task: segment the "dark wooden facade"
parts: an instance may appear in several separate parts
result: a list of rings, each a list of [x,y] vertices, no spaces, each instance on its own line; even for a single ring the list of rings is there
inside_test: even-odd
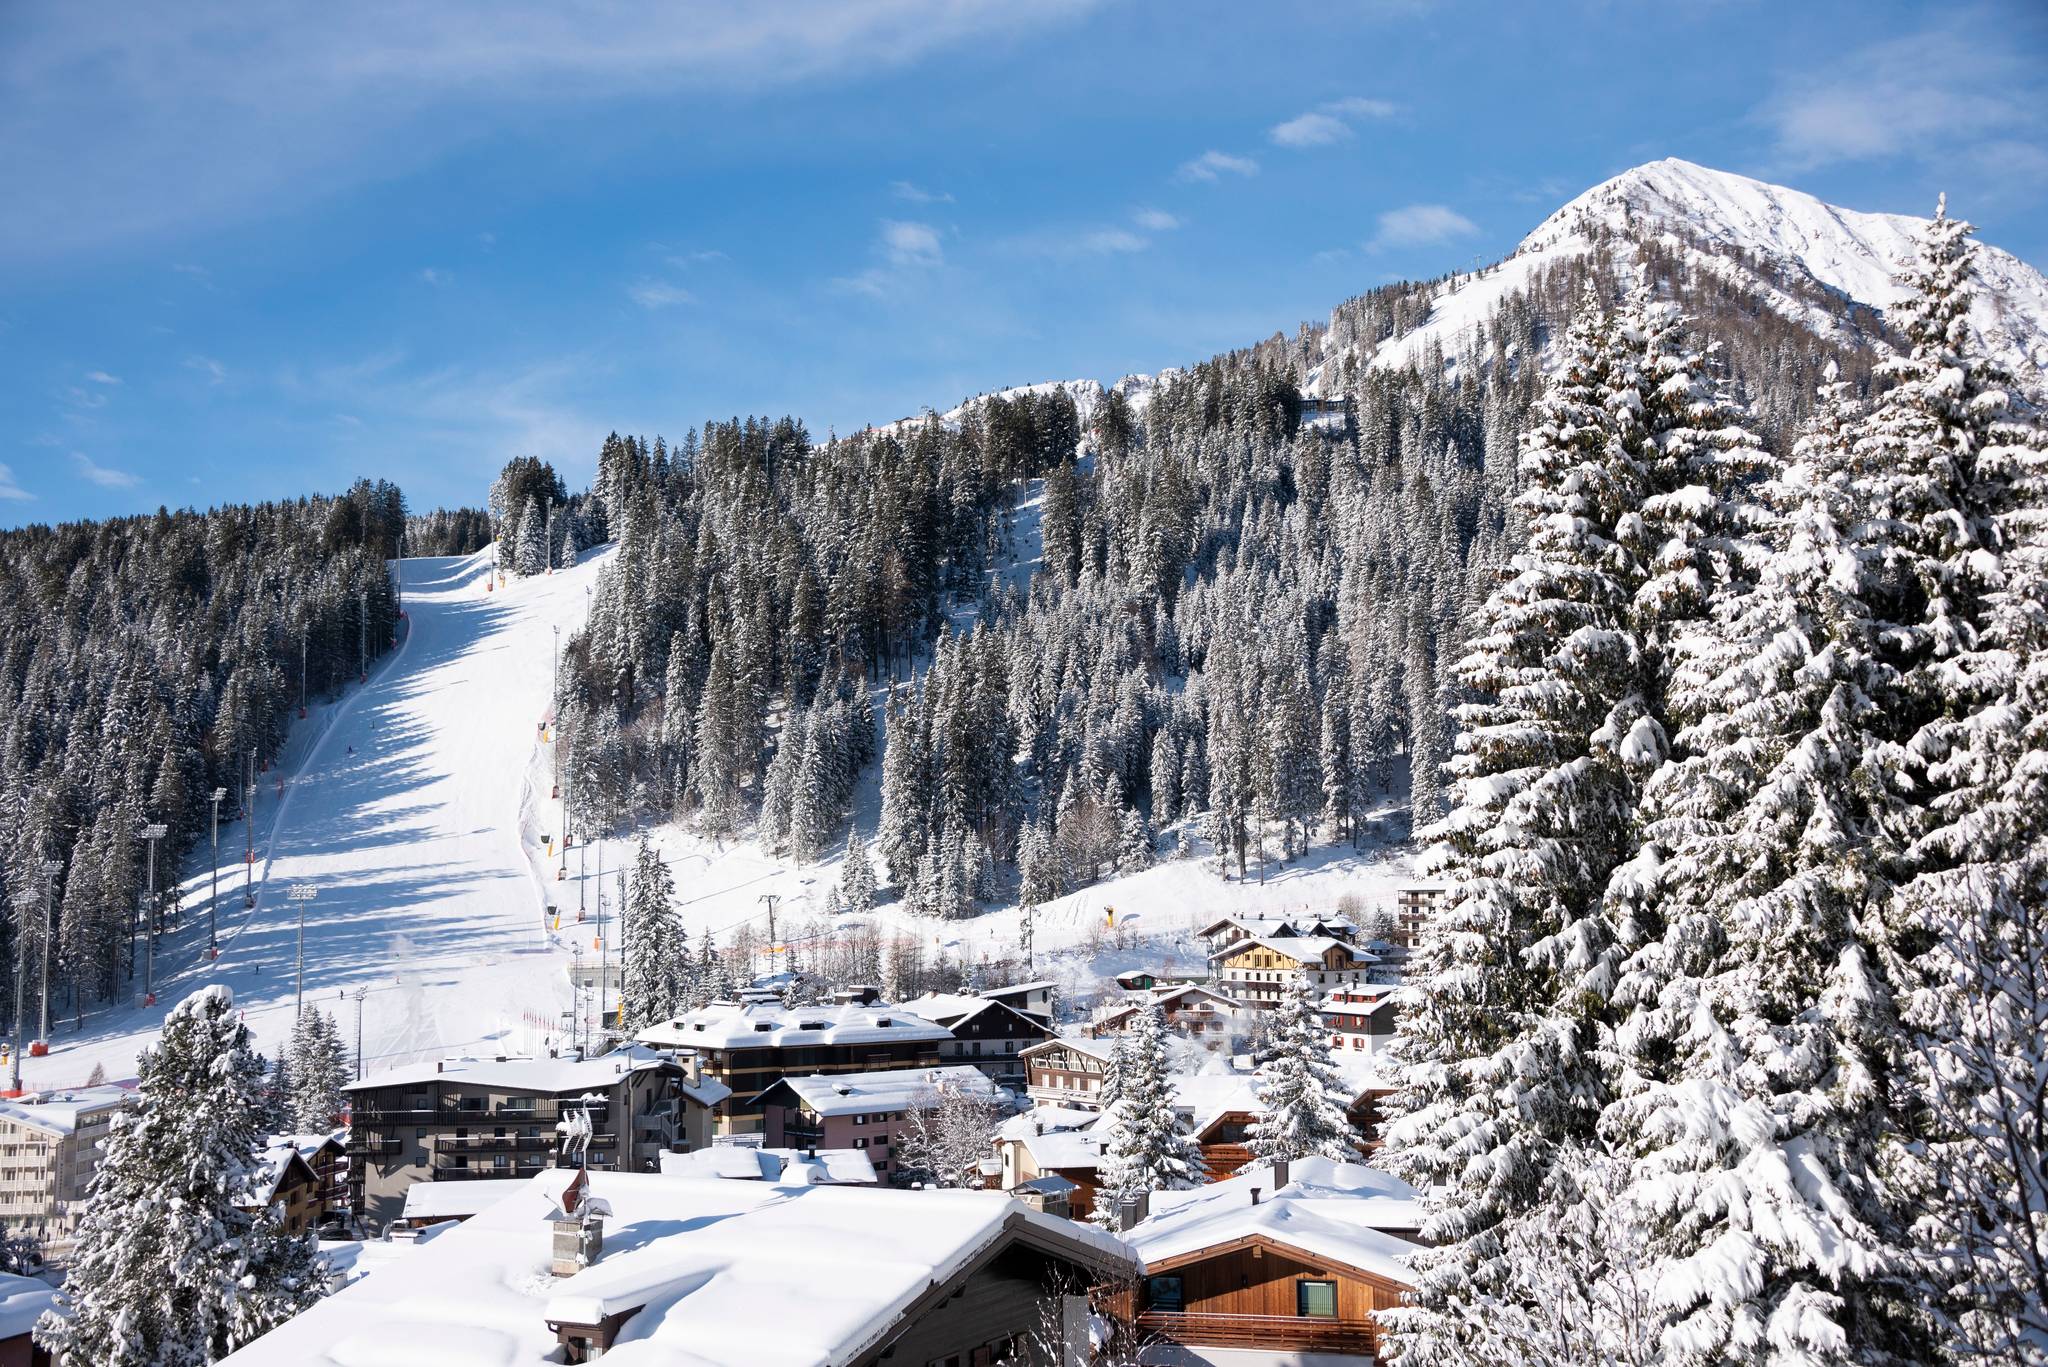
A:
[[[1377,1351],[1377,1312],[1400,1306],[1404,1287],[1388,1279],[1255,1234],[1236,1241],[1149,1263],[1135,1293],[1135,1316],[1142,1334],[1191,1346],[1283,1349],[1369,1356]],[[1322,1317],[1303,1312],[1322,1298],[1327,1285],[1336,1313]]]

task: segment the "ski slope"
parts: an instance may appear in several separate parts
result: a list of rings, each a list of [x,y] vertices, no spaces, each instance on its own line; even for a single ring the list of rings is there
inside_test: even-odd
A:
[[[304,997],[336,1015],[353,1046],[360,989],[365,1070],[482,1048],[524,1051],[546,1044],[571,995],[566,971],[573,951],[543,915],[557,891],[536,845],[541,831],[554,831],[539,726],[550,699],[555,627],[565,641],[584,621],[586,595],[609,551],[600,549],[571,570],[487,591],[490,555],[403,562],[408,634],[364,684],[296,729],[282,775],[264,775],[257,808],[256,907],[244,908],[243,832],[223,827],[219,960],[205,962],[212,865],[205,845],[183,884],[184,925],[159,948],[156,1003],[88,1014],[82,1035],[66,1020],[56,1023],[50,1056],[24,1062],[28,1088],[80,1084],[98,1064],[115,1080],[134,1075],[136,1053],[155,1039],[166,1011],[184,994],[210,981],[228,984],[263,1050],[273,1053],[293,1021],[298,910],[304,905]],[[296,883],[316,890],[303,905],[287,895]]]

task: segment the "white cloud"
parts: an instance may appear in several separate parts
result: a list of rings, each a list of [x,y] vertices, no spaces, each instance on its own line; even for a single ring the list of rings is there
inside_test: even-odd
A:
[[[1269,139],[1277,145],[1291,147],[1308,147],[1325,145],[1349,139],[1352,135],[1350,126],[1335,116],[1319,112],[1309,112],[1275,126],[1269,132]]]
[[[493,0],[442,0],[426,5],[376,0],[355,4],[250,10],[215,0],[142,8],[111,24],[89,7],[57,6],[11,15],[0,70],[0,102],[10,126],[38,131],[8,143],[8,194],[0,200],[0,257],[79,253],[289,211],[364,183],[422,171],[471,141],[480,122],[515,104],[533,113],[601,100],[690,92],[779,90],[837,78],[877,83],[940,52],[1062,24],[1094,8],[1100,0],[786,0],[764,5],[508,6]],[[68,206],[66,232],[49,233],[52,204]]]
[[[132,488],[140,482],[136,476],[125,471],[99,465],[82,452],[74,451],[71,455],[71,460],[82,478],[100,487],[107,488]]]
[[[1182,225],[1182,220],[1171,213],[1152,208],[1141,208],[1133,213],[1133,221],[1146,230],[1156,232],[1174,231]]]
[[[1322,146],[1347,140],[1353,136],[1355,122],[1364,119],[1382,119],[1392,117],[1398,108],[1389,101],[1354,96],[1326,102],[1315,109],[1279,124],[1269,130],[1269,138],[1275,145],[1298,148]]]
[[[85,377],[88,381],[105,386],[118,386],[123,383],[119,378],[103,370],[94,370],[87,373]]]
[[[630,286],[627,291],[630,298],[641,307],[651,311],[693,302],[695,297],[688,291],[670,283],[652,279],[642,279]]]
[[[2037,163],[2048,140],[2048,72],[2025,37],[1968,18],[1926,31],[1857,48],[1818,72],[1805,65],[1782,81],[1778,91],[1756,113],[1774,133],[1779,157],[1792,169],[1901,156],[1951,163],[1958,158],[1975,160],[1984,147],[1999,144],[2026,149]]]
[[[1063,259],[1134,254],[1148,249],[1152,244],[1149,238],[1120,226],[1105,226],[1065,231],[1052,231],[1013,238],[1007,245],[1012,249],[1027,255]]]
[[[943,255],[939,232],[932,225],[914,221],[882,220],[881,237],[884,254],[891,264],[901,267],[926,267],[941,264]]]
[[[35,497],[21,487],[10,467],[0,462],[0,500],[30,500]]]
[[[437,268],[429,267],[421,269],[418,273],[418,277],[421,282],[432,287],[438,287],[449,283],[451,278],[448,273]]]
[[[1176,179],[1186,182],[1216,182],[1223,173],[1247,177],[1257,174],[1259,167],[1255,160],[1211,149],[1200,156],[1182,164],[1176,172]]]
[[[218,361],[209,357],[194,354],[185,358],[184,365],[204,375],[210,385],[220,385],[227,379],[227,372],[224,366]]]
[[[1367,245],[1369,250],[1434,244],[1476,234],[1479,230],[1470,220],[1445,205],[1417,204],[1381,213],[1378,219],[1378,232]]]
[[[951,204],[955,202],[954,196],[948,192],[928,190],[908,181],[898,180],[891,182],[890,191],[894,197],[907,202],[917,204],[932,204],[936,203]]]
[[[663,258],[669,266],[678,269],[688,269],[695,266],[729,259],[723,251],[712,249],[699,249],[668,255]]]

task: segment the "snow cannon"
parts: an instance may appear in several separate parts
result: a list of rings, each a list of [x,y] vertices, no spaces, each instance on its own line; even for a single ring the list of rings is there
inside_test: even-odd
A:
[[[28,1053],[29,1057],[45,1057],[49,1055],[50,1051],[48,1043],[43,1040],[35,1040],[29,1045]]]

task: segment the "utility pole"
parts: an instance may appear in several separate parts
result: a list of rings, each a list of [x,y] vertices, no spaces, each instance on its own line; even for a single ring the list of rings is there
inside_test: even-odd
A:
[[[149,842],[148,868],[147,945],[145,987],[145,1002],[153,1002],[153,964],[156,939],[156,843],[167,834],[167,826],[161,822],[145,825],[141,831],[142,837]]]
[[[298,905],[295,1004],[295,1019],[302,1014],[304,965],[303,950],[305,905],[316,898],[318,890],[316,886],[308,883],[295,883],[288,888],[287,898]]]
[[[356,1005],[356,1080],[360,1081],[363,1076],[363,1021],[364,1003],[367,993],[367,987],[359,987],[353,995]]]
[[[767,903],[768,937],[768,952],[772,960],[777,951],[776,940],[776,904],[780,899],[778,894],[762,893],[757,900]]]
[[[367,682],[367,591],[365,587],[359,593],[359,657],[360,675],[363,682]]]
[[[49,977],[53,912],[54,878],[63,865],[53,858],[44,862],[41,867],[44,883],[43,929],[41,951],[40,1025],[37,1047],[46,1053],[50,1034],[50,1010]]]
[[[244,815],[245,825],[245,907],[254,909],[255,901],[253,886],[253,869],[255,861],[253,847],[253,831],[256,795],[255,766],[253,754],[245,751],[247,798]]]
[[[309,640],[309,626],[302,626],[301,657],[301,699],[299,707],[299,718],[304,719],[307,715],[307,667]]]
[[[17,926],[15,962],[15,1007],[13,1032],[9,1048],[10,1082],[6,1096],[19,1098],[23,1093],[21,1074],[22,1038],[25,1028],[25,955],[19,952],[19,927],[35,897],[33,889],[23,889],[13,896],[12,901],[17,910]]]
[[[552,524],[553,504],[551,500],[546,509],[546,515],[544,541],[546,548],[546,573],[551,576],[554,572],[555,545],[552,533]]]
[[[209,904],[209,960],[218,959],[217,920],[219,857],[218,822],[220,804],[227,794],[226,788],[218,787],[210,795],[211,810],[212,876],[212,889]]]

